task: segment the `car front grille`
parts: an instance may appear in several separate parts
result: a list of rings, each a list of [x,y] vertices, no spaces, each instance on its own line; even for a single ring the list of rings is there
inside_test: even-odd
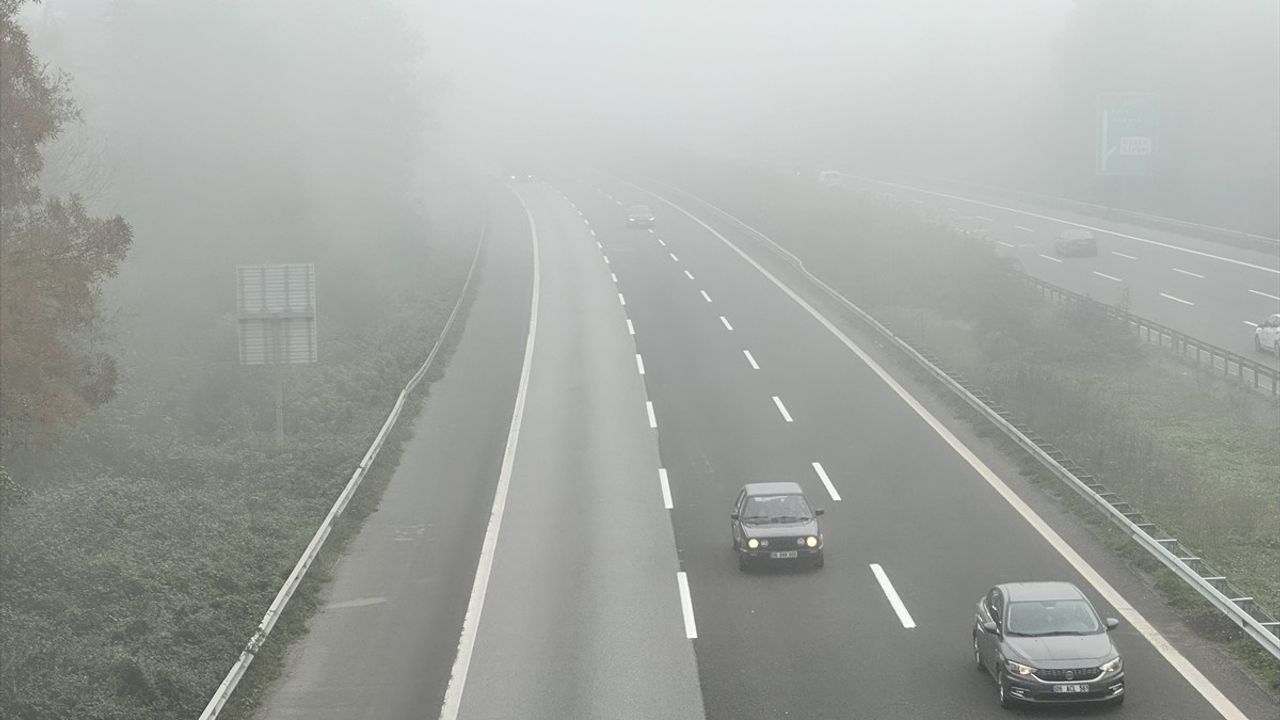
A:
[[[1086,682],[1097,678],[1101,673],[1098,667],[1046,669],[1039,669],[1034,673],[1039,679],[1050,682]]]

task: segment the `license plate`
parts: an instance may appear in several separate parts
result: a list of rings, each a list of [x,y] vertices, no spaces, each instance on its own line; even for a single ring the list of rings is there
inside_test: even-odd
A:
[[[1089,691],[1089,686],[1086,684],[1069,684],[1065,685],[1054,685],[1054,693],[1081,693]]]
[[[779,551],[770,553],[770,557],[773,559],[793,559],[798,557],[798,551],[791,550],[793,551]]]

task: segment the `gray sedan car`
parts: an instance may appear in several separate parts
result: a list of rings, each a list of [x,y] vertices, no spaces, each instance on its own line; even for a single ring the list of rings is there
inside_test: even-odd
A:
[[[806,562],[817,568],[824,565],[823,539],[818,520],[824,511],[810,506],[800,486],[793,482],[748,483],[740,491],[730,515],[734,549],[737,554],[740,569],[747,570],[753,565],[776,562]]]

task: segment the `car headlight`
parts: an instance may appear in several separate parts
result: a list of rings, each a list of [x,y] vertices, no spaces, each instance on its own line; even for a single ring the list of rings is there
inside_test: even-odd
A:
[[[1101,665],[1100,670],[1104,673],[1111,673],[1119,671],[1122,667],[1122,658],[1118,656],[1117,657]]]
[[[815,548],[818,543],[818,538],[814,536],[810,536],[805,539],[806,545],[810,548]]]
[[[1006,659],[1006,667],[1010,673],[1021,676],[1028,676],[1033,674],[1037,670],[1033,667],[1012,661]]]
[[[760,543],[757,539],[753,538],[747,539],[747,547],[751,549],[755,549],[759,547]]]

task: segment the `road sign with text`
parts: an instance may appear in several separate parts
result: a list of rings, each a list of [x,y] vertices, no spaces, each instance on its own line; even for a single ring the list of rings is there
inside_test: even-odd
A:
[[[1099,95],[1098,116],[1098,138],[1096,162],[1097,175],[1152,175],[1154,169],[1153,162],[1156,150],[1158,123],[1158,111],[1157,96],[1152,93],[1104,93]]]

